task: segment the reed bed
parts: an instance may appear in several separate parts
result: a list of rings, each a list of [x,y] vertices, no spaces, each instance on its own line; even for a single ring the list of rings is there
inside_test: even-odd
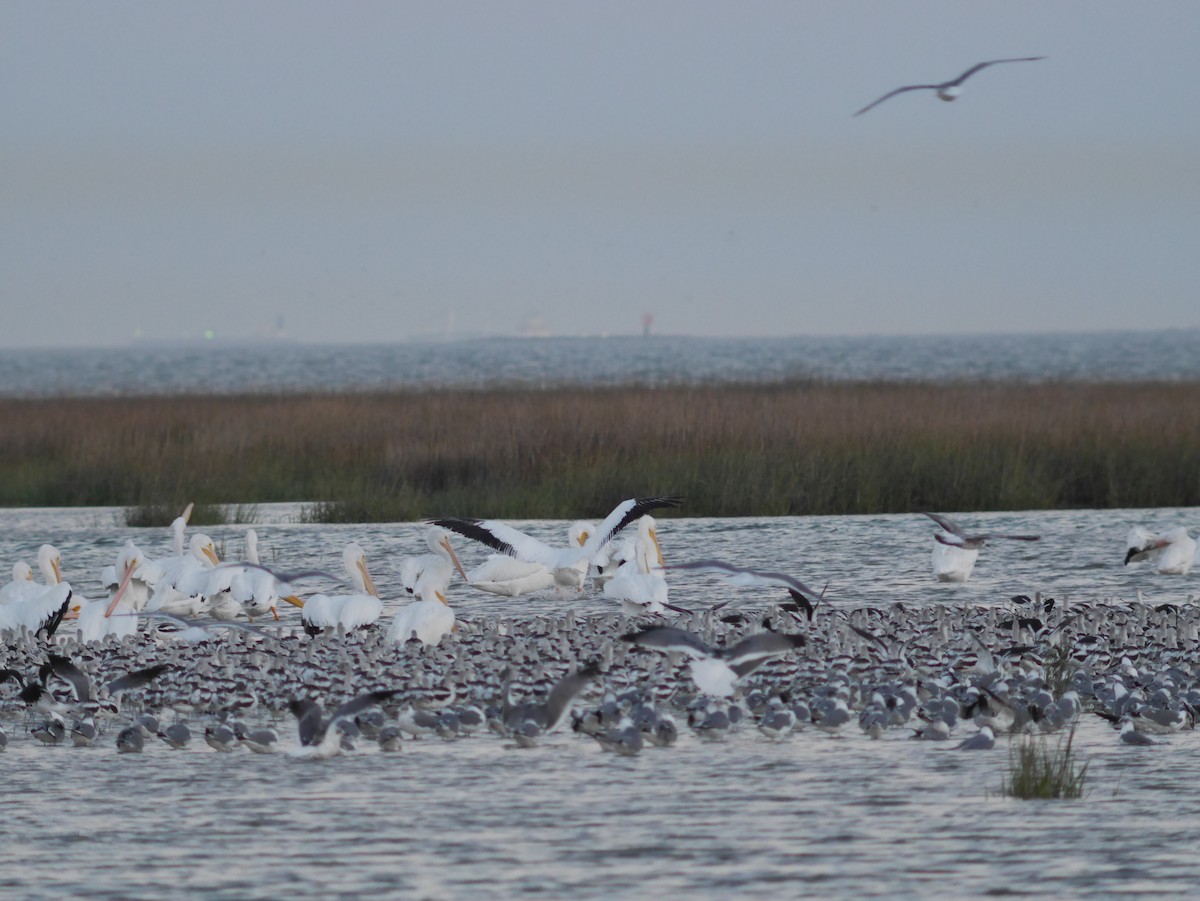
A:
[[[444,391],[346,395],[200,396],[93,399],[0,399],[0,506],[114,505],[175,511],[191,501],[215,507],[278,501],[312,501],[311,517],[328,521],[403,521],[438,515],[520,518],[562,518],[603,513],[621,498],[646,494],[683,494],[685,515],[728,516],[1200,505],[1200,384],[893,384],[800,383],[765,386]]]
[[[1088,763],[1080,764],[1073,747],[1076,727],[1072,727],[1065,739],[1060,738],[1052,747],[1046,737],[1026,736],[1010,743],[1008,769],[1001,787],[1001,794],[1020,799],[1077,799],[1084,795]]]

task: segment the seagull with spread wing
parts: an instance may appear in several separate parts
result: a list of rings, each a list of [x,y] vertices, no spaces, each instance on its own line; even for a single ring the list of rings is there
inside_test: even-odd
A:
[[[934,533],[935,543],[932,557],[933,571],[938,581],[953,582],[964,582],[968,580],[978,557],[979,551],[988,540],[997,539],[1024,541],[1039,541],[1041,536],[1030,535],[993,534],[987,533],[969,534],[956,522],[943,515],[925,512],[928,517],[941,527],[941,531]]]
[[[955,100],[961,93],[961,86],[970,77],[983,69],[996,64],[1027,61],[1036,61],[1046,58],[1041,56],[1032,57],[1000,59],[982,62],[973,66],[954,79],[941,83],[908,85],[892,90],[856,112],[853,116],[859,116],[883,102],[901,93],[918,90],[933,90],[941,100],[949,102]]]

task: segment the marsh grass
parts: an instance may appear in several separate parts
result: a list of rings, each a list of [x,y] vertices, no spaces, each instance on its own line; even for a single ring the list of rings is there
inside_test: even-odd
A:
[[[204,504],[194,504],[189,521],[190,525],[200,526],[230,524],[252,524],[257,521],[258,515],[257,507],[253,505],[227,504]],[[144,504],[126,508],[124,515],[125,525],[132,527],[146,527],[169,526],[180,513],[185,504]]]
[[[1003,795],[1023,799],[1071,799],[1083,797],[1088,763],[1080,764],[1073,748],[1074,726],[1065,739],[1059,738],[1052,744],[1045,736],[1027,736],[1010,743],[1008,769],[1000,791]]]
[[[170,517],[190,501],[213,507],[280,501],[315,501],[308,514],[323,521],[395,521],[442,515],[518,518],[567,518],[605,513],[616,500],[640,494],[682,494],[685,515],[730,516],[1200,505],[1200,384],[860,384],[803,382],[768,386],[575,388],[399,392],[383,394],[0,400],[0,506],[112,505],[133,509],[135,518]]]
[[[1071,644],[1064,640],[1057,645],[1053,645],[1043,658],[1043,672],[1047,690],[1055,697],[1060,697],[1069,689],[1078,665],[1073,656]]]

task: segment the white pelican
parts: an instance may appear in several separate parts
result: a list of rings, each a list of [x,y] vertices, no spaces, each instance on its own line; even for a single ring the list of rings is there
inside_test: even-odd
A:
[[[679,499],[671,497],[630,498],[618,505],[594,531],[582,521],[571,524],[571,543],[565,548],[555,548],[500,521],[456,518],[434,520],[433,524],[453,531],[468,538],[482,543],[503,554],[528,562],[543,564],[553,573],[558,584],[565,587],[581,588],[590,563],[621,529],[652,509],[679,506]]]
[[[456,618],[446,599],[445,595],[433,582],[420,579],[415,588],[416,600],[400,608],[394,616],[386,637],[390,643],[402,644],[415,637],[424,644],[434,646],[440,643],[442,638],[454,630]]]
[[[936,543],[932,555],[933,572],[939,581],[950,582],[964,582],[969,579],[980,550],[988,540],[997,539],[1028,541],[1041,540],[1039,535],[980,534],[969,535],[953,520],[938,514],[926,513],[928,517],[940,526],[942,530],[934,534]]]
[[[150,612],[163,612],[185,616],[194,616],[206,608],[206,592],[213,568],[220,563],[213,540],[205,534],[197,533],[190,538],[188,554],[164,560],[149,561],[139,568],[138,576],[153,587],[153,593],[144,609]]]
[[[329,630],[341,629],[346,632],[375,624],[382,612],[382,603],[367,567],[365,553],[359,544],[349,543],[343,551],[343,563],[356,593],[345,595],[327,595],[318,593],[305,600],[289,595],[281,599],[301,608],[301,620],[306,633],[313,637]]]
[[[961,93],[961,86],[969,77],[985,68],[996,64],[1025,61],[1036,61],[1046,58],[1042,56],[1000,59],[982,62],[973,66],[954,79],[936,84],[921,84],[905,86],[892,90],[856,112],[854,116],[861,115],[886,100],[901,93],[917,90],[935,90],[939,99],[947,102],[954,101]]]
[[[1139,526],[1133,526],[1127,538],[1127,552],[1124,561],[1126,565],[1144,560],[1153,560],[1158,574],[1187,575],[1197,556],[1197,541],[1191,537],[1186,528],[1178,526],[1159,535],[1151,532]]]
[[[669,587],[663,575],[663,557],[657,537],[655,520],[647,514],[639,519],[637,536],[623,541],[621,550],[614,554],[614,558],[622,560],[613,577],[603,585],[603,592],[605,596],[621,602],[622,608],[629,613],[663,614],[667,609],[679,612],[691,612],[668,603]]]
[[[674,627],[661,626],[648,628],[621,636],[622,640],[636,646],[666,652],[679,652],[691,658],[690,673],[695,684],[702,693],[717,697],[731,697],[738,680],[757,669],[769,659],[806,645],[805,636],[772,632],[765,632],[746,638],[729,648],[712,648],[697,635]]]
[[[72,603],[72,608],[78,620],[75,626],[80,643],[101,642],[109,635],[116,635],[119,639],[137,632],[136,612],[149,601],[149,587],[134,576],[145,563],[144,553],[131,541],[127,540],[119,553],[113,570],[119,574],[119,581],[105,601],[80,599]]]
[[[448,530],[435,524],[426,530],[425,539],[431,553],[405,558],[401,564],[401,577],[407,591],[416,594],[417,584],[424,584],[426,596],[435,591],[446,596],[455,568],[465,581],[469,580],[451,544]]]
[[[35,584],[33,572],[30,566],[22,560],[14,564],[12,572],[12,580],[0,588],[0,606],[10,601],[24,596],[25,592],[29,591],[31,586]]]
[[[27,628],[32,634],[45,629],[48,636],[53,635],[69,611],[69,605],[72,594],[69,583],[63,583],[47,586],[37,586],[37,590],[22,597],[12,600],[0,607],[0,632],[18,632]]]

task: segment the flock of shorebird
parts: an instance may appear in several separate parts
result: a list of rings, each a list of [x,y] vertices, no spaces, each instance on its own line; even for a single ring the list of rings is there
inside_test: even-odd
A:
[[[62,559],[48,544],[38,554],[45,585],[21,562],[0,592],[0,716],[24,717],[23,732],[42,745],[90,745],[111,728],[119,752],[140,752],[152,736],[171,749],[189,748],[197,721],[209,747],[324,758],[370,743],[392,752],[407,738],[495,733],[527,748],[565,722],[620,755],[675,742],[684,724],[697,738],[715,739],[751,724],[774,741],[806,727],[836,735],[854,721],[872,739],[892,733],[939,741],[960,737],[956,750],[990,749],[1000,732],[1056,732],[1089,711],[1114,721],[1125,744],[1157,743],[1151,733],[1192,728],[1200,698],[1200,609],[1193,606],[1066,602],[1020,596],[1007,605],[861,608],[837,606],[795,578],[711,559],[665,565],[650,511],[679,504],[674,497],[625,500],[601,524],[572,523],[566,548],[554,548],[497,520],[441,519],[428,523],[428,552],[400,563],[405,603],[384,628],[382,602],[361,548],[350,544],[342,557],[352,592],[297,595],[301,580],[338,578],[322,570],[275,572],[258,562],[256,536],[248,533],[247,560],[221,563],[211,538],[197,534],[185,546],[186,512],[172,526],[174,554],[154,560],[129,541],[101,577],[108,598],[88,601],[63,580]],[[457,619],[447,597],[456,571],[470,587],[502,595],[598,591],[621,605],[611,614]],[[669,604],[666,576],[671,570],[712,575],[772,598],[755,612],[731,610],[728,599],[700,612]],[[984,542],[994,539],[1035,541],[1038,535],[971,534],[945,516],[928,514],[936,524],[932,568],[938,580],[965,581]],[[1161,573],[1187,573],[1197,544],[1183,528],[1156,535],[1137,526],[1130,534],[1125,563],[1150,559]],[[481,542],[496,553],[470,571],[464,570],[449,538],[455,534]],[[289,711],[296,725],[294,742],[282,741],[274,725]],[[300,607],[299,628],[278,613],[280,601]]]

